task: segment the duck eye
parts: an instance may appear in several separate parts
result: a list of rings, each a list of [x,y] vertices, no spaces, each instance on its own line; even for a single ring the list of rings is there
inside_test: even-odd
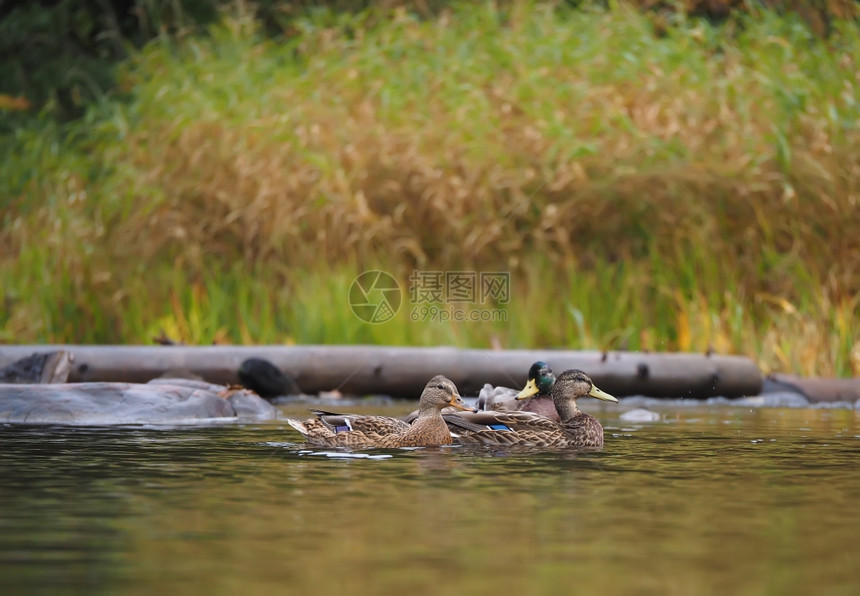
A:
[[[445,389],[444,385],[440,384],[439,384],[435,387],[438,389],[443,390]]]

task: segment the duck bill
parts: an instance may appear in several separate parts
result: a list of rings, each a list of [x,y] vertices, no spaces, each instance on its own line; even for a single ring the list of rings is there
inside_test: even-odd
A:
[[[453,395],[448,405],[457,409],[465,411],[474,412],[475,410],[471,408],[464,403],[459,395]]]
[[[597,387],[593,385],[588,395],[597,399],[614,403],[618,403],[618,400],[613,396],[597,388]]]
[[[535,379],[530,379],[526,385],[523,390],[516,395],[515,400],[522,400],[527,399],[532,396],[538,394],[539,392]]]

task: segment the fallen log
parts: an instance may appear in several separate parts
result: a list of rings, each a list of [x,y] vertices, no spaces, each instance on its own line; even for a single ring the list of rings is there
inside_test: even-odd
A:
[[[247,357],[265,358],[293,378],[306,394],[336,389],[344,393],[360,395],[377,394],[416,398],[430,377],[443,373],[455,382],[463,395],[475,395],[484,383],[514,387],[522,387],[529,366],[536,360],[546,360],[557,373],[569,368],[578,368],[587,372],[601,388],[617,396],[642,395],[657,397],[680,397],[703,398],[714,396],[737,397],[758,394],[762,386],[762,375],[754,362],[745,357],[710,354],[613,352],[549,350],[513,350],[499,351],[468,349],[366,346],[0,346],[0,366],[35,352],[63,349],[73,354],[75,363],[69,376],[71,382],[94,381],[145,382],[171,369],[182,368],[190,370],[210,382],[224,384],[236,383],[239,366]]]

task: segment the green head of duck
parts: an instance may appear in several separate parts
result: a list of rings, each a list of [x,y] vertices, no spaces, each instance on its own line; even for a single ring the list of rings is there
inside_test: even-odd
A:
[[[549,365],[545,362],[541,361],[537,361],[529,369],[527,384],[523,389],[516,397],[517,401],[537,395],[548,395],[556,379],[555,375]]]

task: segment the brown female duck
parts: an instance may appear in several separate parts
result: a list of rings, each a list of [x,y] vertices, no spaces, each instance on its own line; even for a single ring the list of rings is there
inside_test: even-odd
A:
[[[419,415],[412,425],[391,417],[332,413],[317,410],[312,412],[317,416],[303,422],[295,419],[287,419],[288,423],[305,437],[307,443],[314,446],[368,448],[377,447],[388,448],[430,446],[452,444],[452,437],[441,415],[442,409],[450,406],[462,410],[469,410],[462,401],[454,383],[445,377],[438,374],[428,382],[419,399]]]
[[[540,415],[528,412],[468,412],[446,415],[444,418],[457,442],[465,444],[520,445],[551,447],[603,447],[603,428],[596,419],[578,408],[576,400],[586,396],[617,403],[616,398],[598,389],[586,374],[579,370],[567,370],[557,377],[550,391],[550,395],[561,420],[559,424]],[[527,399],[526,395],[517,399]]]

